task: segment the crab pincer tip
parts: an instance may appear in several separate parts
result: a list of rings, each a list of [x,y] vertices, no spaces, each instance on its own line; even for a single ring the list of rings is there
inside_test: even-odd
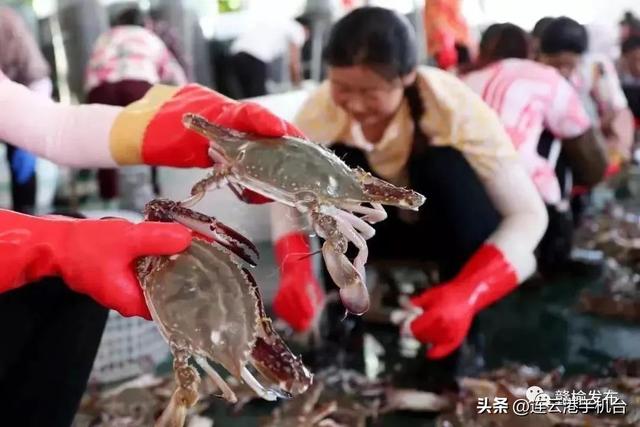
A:
[[[361,315],[368,311],[370,304],[370,300],[367,288],[363,283],[354,283],[347,286],[342,287],[339,292],[342,303],[349,312],[356,315]]]

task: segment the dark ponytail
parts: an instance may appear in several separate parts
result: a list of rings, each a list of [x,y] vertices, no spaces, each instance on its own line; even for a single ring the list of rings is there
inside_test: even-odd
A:
[[[411,73],[417,65],[417,49],[415,31],[407,19],[403,16],[391,10],[378,7],[362,7],[355,10],[345,16],[334,25],[330,34],[328,43],[324,52],[324,56],[328,64],[335,67],[345,67],[357,65],[361,65],[369,67],[387,80],[393,80]]]

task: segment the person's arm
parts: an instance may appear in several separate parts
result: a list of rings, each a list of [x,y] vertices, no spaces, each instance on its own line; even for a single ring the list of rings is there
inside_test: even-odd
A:
[[[123,108],[107,106],[69,106],[57,103],[14,82],[0,74],[0,111],[0,139],[59,164],[77,167],[112,167],[117,166],[109,151],[109,134],[116,117]]]
[[[474,317],[478,312],[506,296],[535,271],[536,263],[534,252],[546,229],[548,219],[544,204],[531,179],[520,162],[514,147],[495,113],[474,93],[460,81],[442,72],[428,72],[429,84],[422,94],[430,110],[422,121],[426,132],[431,131],[433,144],[453,146],[460,150],[477,174],[494,206],[502,218],[497,228],[472,256],[453,279],[432,288],[410,300],[421,312],[404,323],[404,332],[432,345],[426,354],[431,358],[443,358],[460,346],[468,332]]]
[[[324,299],[324,293],[314,273],[309,236],[305,229],[302,216],[296,209],[279,203],[274,203],[271,209],[272,239],[274,243],[275,258],[280,272],[279,287],[273,302],[274,311],[278,317],[284,320],[296,331],[303,332],[307,330],[312,326]]]
[[[287,47],[289,59],[289,65],[291,81],[296,86],[300,84],[303,80],[302,59],[301,51],[306,39],[307,29],[299,23],[295,21],[290,21],[286,27],[288,44]]]
[[[597,184],[603,177],[607,167],[607,157],[603,140],[600,135],[595,129],[591,119],[576,89],[570,84],[558,73],[554,71],[550,76],[555,82],[552,91],[552,97],[548,108],[544,110],[545,126],[552,132],[554,136],[562,141],[562,148],[569,164],[576,184],[591,186]]]
[[[577,185],[590,187],[596,185],[604,178],[607,167],[607,157],[605,149],[600,139],[592,128],[591,128],[584,133],[576,137],[562,140],[562,146],[565,156],[573,175],[574,183]]]
[[[300,47],[293,43],[289,43],[289,50],[290,72],[291,78],[293,85],[297,86],[301,83],[303,79],[302,72],[301,55],[301,51]]]
[[[630,108],[626,107],[612,112],[612,116],[609,120],[606,129],[603,129],[605,135],[607,148],[609,152],[609,163],[618,165],[622,162],[630,161],[633,142],[635,125],[633,115]]]
[[[151,319],[133,265],[139,257],[150,255],[169,255],[181,252],[188,247],[191,241],[191,232],[180,224],[150,222],[134,224],[122,219],[94,220],[84,220],[61,217],[34,217],[0,209],[0,293],[7,292],[47,276],[60,276],[71,289],[89,296],[108,308],[114,309],[126,316],[140,316]]]
[[[68,106],[47,99],[10,80],[0,73],[0,112],[0,138],[16,146],[60,164],[77,167],[114,167],[122,165],[146,164],[156,166],[195,167],[208,167],[213,164],[208,155],[209,141],[197,134],[186,129],[181,122],[184,113],[196,113],[220,125],[244,131],[276,137],[295,132],[294,128],[255,103],[237,102],[202,86],[194,84],[178,87],[156,85],[140,100],[124,108],[101,105]]]
[[[29,89],[36,93],[37,93],[48,98],[52,96],[53,90],[53,85],[51,79],[48,77],[47,77],[34,81],[28,85]]]

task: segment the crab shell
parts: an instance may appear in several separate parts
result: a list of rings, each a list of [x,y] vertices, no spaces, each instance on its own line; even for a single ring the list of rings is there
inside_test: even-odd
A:
[[[298,199],[297,193],[311,193],[322,203],[338,206],[346,204],[373,202],[412,210],[416,210],[426,201],[424,196],[410,189],[399,187],[377,178],[361,169],[352,169],[332,151],[321,145],[305,139],[288,136],[277,138],[267,137],[243,132],[218,126],[195,114],[186,114],[183,118],[183,124],[188,128],[215,142],[215,146],[220,148],[227,160],[233,163],[234,175],[243,177],[242,185],[265,196],[283,203],[293,206]]]
[[[213,243],[195,238],[189,248],[180,254],[169,257],[164,256],[144,257],[138,265],[138,276],[142,284],[145,297],[153,318],[167,342],[193,356],[199,356],[217,362],[239,380],[247,366],[252,365],[262,376],[267,388],[273,387],[285,391],[280,395],[296,395],[305,391],[312,382],[312,376],[299,358],[295,357],[273,329],[264,311],[259,290],[249,271],[238,263],[231,252]]]
[[[383,204],[416,211],[424,203],[425,197],[410,189],[398,187],[374,176],[361,169],[352,169],[333,152],[320,145],[304,139],[287,136],[277,138],[260,136],[222,127],[194,114],[186,114],[183,118],[183,125],[213,142],[208,152],[215,164],[212,174],[194,185],[190,198],[182,202],[190,206],[200,201],[209,189],[217,187],[225,183],[241,198],[245,188],[276,201],[310,214],[314,231],[325,240],[322,252],[329,274],[340,290],[341,300],[349,312],[359,315],[367,311],[369,304],[368,291],[365,284],[365,266],[368,254],[366,241],[376,233],[370,225],[383,220],[387,217]],[[358,253],[352,262],[345,254],[349,243],[353,243],[358,249]]]

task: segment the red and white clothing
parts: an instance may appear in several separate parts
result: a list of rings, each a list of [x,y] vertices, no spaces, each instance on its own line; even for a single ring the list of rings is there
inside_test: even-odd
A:
[[[185,84],[187,79],[184,71],[176,59],[159,37],[147,29],[137,26],[119,26],[113,28],[100,36],[97,40],[87,68],[85,87],[86,94],[94,88],[104,83],[113,83],[128,80],[144,81],[153,84],[163,83],[177,85]]]
[[[520,59],[505,59],[463,76],[463,80],[498,114],[543,199],[549,204],[557,204],[561,199],[560,185],[554,171],[554,165],[538,154],[537,147],[541,133],[545,128],[551,131],[557,138],[564,139],[577,137],[593,126],[577,92],[555,69],[532,61]]]

